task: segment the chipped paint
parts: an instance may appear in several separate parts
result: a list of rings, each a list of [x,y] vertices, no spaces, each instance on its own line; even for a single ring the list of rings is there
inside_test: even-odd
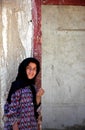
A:
[[[42,5],[80,5],[85,6],[85,0],[42,0]]]
[[[41,45],[41,0],[36,1],[38,0],[33,0],[32,3],[32,13],[33,27],[33,56],[37,58],[40,62],[41,64],[41,56],[42,52]],[[37,82],[37,86],[40,87],[41,87],[41,74],[39,74],[37,80],[38,78]]]

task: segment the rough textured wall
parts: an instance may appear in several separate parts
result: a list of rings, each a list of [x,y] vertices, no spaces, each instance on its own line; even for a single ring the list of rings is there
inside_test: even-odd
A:
[[[32,54],[32,26],[31,1],[27,0],[0,0],[0,100],[0,113],[0,127],[2,127],[3,123],[1,119],[1,118],[3,114],[3,105],[4,103],[10,87],[11,81],[13,81],[14,80],[16,76],[19,63],[26,57],[31,56]]]
[[[43,112],[43,128],[55,128],[53,129],[60,128],[64,128],[68,126],[72,126],[76,124],[83,125],[85,125],[85,7],[83,6],[59,6],[45,5],[47,6],[42,6],[42,56],[42,71],[43,69],[42,76],[42,86],[43,86],[45,90],[45,94],[43,100],[43,108],[42,106]]]

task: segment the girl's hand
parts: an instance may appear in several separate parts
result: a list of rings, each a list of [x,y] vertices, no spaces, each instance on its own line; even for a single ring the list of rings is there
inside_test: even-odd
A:
[[[41,97],[44,93],[44,89],[42,88],[40,88],[37,93],[36,96],[36,101],[38,105],[41,101]]]
[[[17,122],[15,122],[13,126],[13,130],[19,130]]]
[[[44,94],[44,89],[42,88],[40,88],[37,93],[37,96],[40,97]]]

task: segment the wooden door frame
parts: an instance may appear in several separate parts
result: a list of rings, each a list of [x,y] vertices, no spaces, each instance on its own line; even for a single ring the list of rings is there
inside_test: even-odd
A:
[[[42,35],[41,28],[41,5],[68,5],[81,6],[85,6],[85,0],[32,0],[32,15],[33,29],[33,56],[39,60],[42,65],[42,43],[41,39]],[[41,73],[43,72],[41,72],[38,77],[37,84],[40,88],[41,85]],[[42,68],[41,69],[42,71]]]
[[[41,5],[68,5],[81,6],[85,6],[85,0],[32,0],[32,15],[33,29],[33,56],[39,60],[41,64],[41,71],[42,69],[42,43],[41,39],[42,35],[41,28],[41,19],[42,21],[41,17],[42,13],[41,15]],[[37,86],[40,87],[41,87],[41,76],[42,70],[38,77],[37,82]],[[41,123],[38,128],[40,130],[41,130],[42,127],[41,126],[40,127]]]
[[[41,58],[42,51],[41,46],[41,0],[32,0],[32,15],[33,29],[33,57],[37,58],[40,62],[40,65],[42,61]],[[41,70],[37,78],[37,83],[36,83],[38,87],[41,87]]]
[[[85,6],[85,0],[42,0],[41,4],[46,5],[73,5],[77,6],[77,5],[81,6]]]

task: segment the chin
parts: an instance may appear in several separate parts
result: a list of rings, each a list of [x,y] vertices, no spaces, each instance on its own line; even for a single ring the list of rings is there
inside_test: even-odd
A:
[[[34,78],[35,77],[29,77],[30,80]]]

